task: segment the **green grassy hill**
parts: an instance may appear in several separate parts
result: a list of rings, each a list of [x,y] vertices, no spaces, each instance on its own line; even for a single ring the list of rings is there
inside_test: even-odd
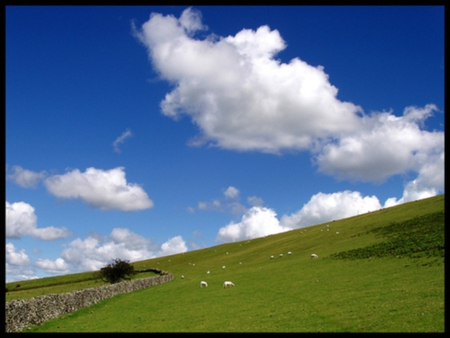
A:
[[[155,267],[174,273],[176,279],[169,283],[127,294],[123,294],[32,328],[34,332],[307,332],[444,332],[444,194],[434,197],[345,219],[265,237],[198,250],[134,263],[136,268]],[[236,284],[234,288],[223,289],[224,280],[229,280]],[[208,281],[208,288],[199,288],[201,280]],[[319,259],[311,259],[311,253],[317,254]],[[52,277],[53,282],[59,277]]]

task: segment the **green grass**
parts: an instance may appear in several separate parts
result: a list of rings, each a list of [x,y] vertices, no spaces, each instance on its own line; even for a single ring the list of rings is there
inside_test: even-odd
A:
[[[237,243],[230,243],[205,249],[143,261],[135,264],[158,267],[174,274],[176,279],[169,283],[117,296],[81,310],[68,314],[31,328],[30,332],[444,332],[444,275],[443,238],[444,194],[435,197],[329,223],[329,233],[325,224]],[[223,290],[222,285],[225,280],[233,281],[236,287]],[[199,289],[200,280],[206,280],[210,287]],[[386,250],[386,243],[401,251]],[[319,254],[319,259],[310,259],[311,253]]]

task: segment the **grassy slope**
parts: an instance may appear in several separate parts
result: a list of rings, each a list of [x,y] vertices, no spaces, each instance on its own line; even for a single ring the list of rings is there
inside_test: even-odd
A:
[[[325,224],[237,243],[230,243],[210,248],[135,263],[137,269],[144,265],[158,267],[176,275],[173,282],[127,294],[117,296],[95,305],[50,321],[31,330],[45,332],[176,332],[201,331],[254,332],[258,331],[339,332],[444,332],[444,257],[416,258],[391,256],[379,258],[351,260],[333,258],[332,254],[373,245],[386,240],[370,230],[396,222],[403,222],[419,216],[444,210],[444,195],[329,223],[330,232]],[[237,287],[224,290],[222,286],[224,280],[232,280]],[[206,280],[210,287],[199,289],[200,280]],[[310,259],[310,253],[317,253],[320,259]]]

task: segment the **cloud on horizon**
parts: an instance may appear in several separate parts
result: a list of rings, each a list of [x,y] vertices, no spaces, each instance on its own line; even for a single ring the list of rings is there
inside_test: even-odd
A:
[[[108,264],[114,259],[118,257],[132,262],[142,260],[184,252],[188,250],[185,242],[181,235],[170,238],[162,245],[158,245],[150,240],[125,228],[113,228],[108,237],[97,233],[92,233],[84,239],[78,238],[69,243],[65,249],[61,252],[61,256],[54,260],[46,259],[37,259],[33,263],[23,249],[18,251],[12,243],[6,243],[6,271],[9,281],[31,279],[36,278],[36,269],[43,270],[46,274],[57,275],[87,271],[93,271],[98,270]]]

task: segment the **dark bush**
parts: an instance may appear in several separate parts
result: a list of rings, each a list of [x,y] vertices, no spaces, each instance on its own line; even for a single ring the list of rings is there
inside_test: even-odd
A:
[[[104,281],[113,284],[119,282],[123,280],[130,280],[136,273],[134,266],[129,263],[129,261],[115,258],[113,263],[111,263],[104,267],[100,269],[99,273],[99,277]]]

